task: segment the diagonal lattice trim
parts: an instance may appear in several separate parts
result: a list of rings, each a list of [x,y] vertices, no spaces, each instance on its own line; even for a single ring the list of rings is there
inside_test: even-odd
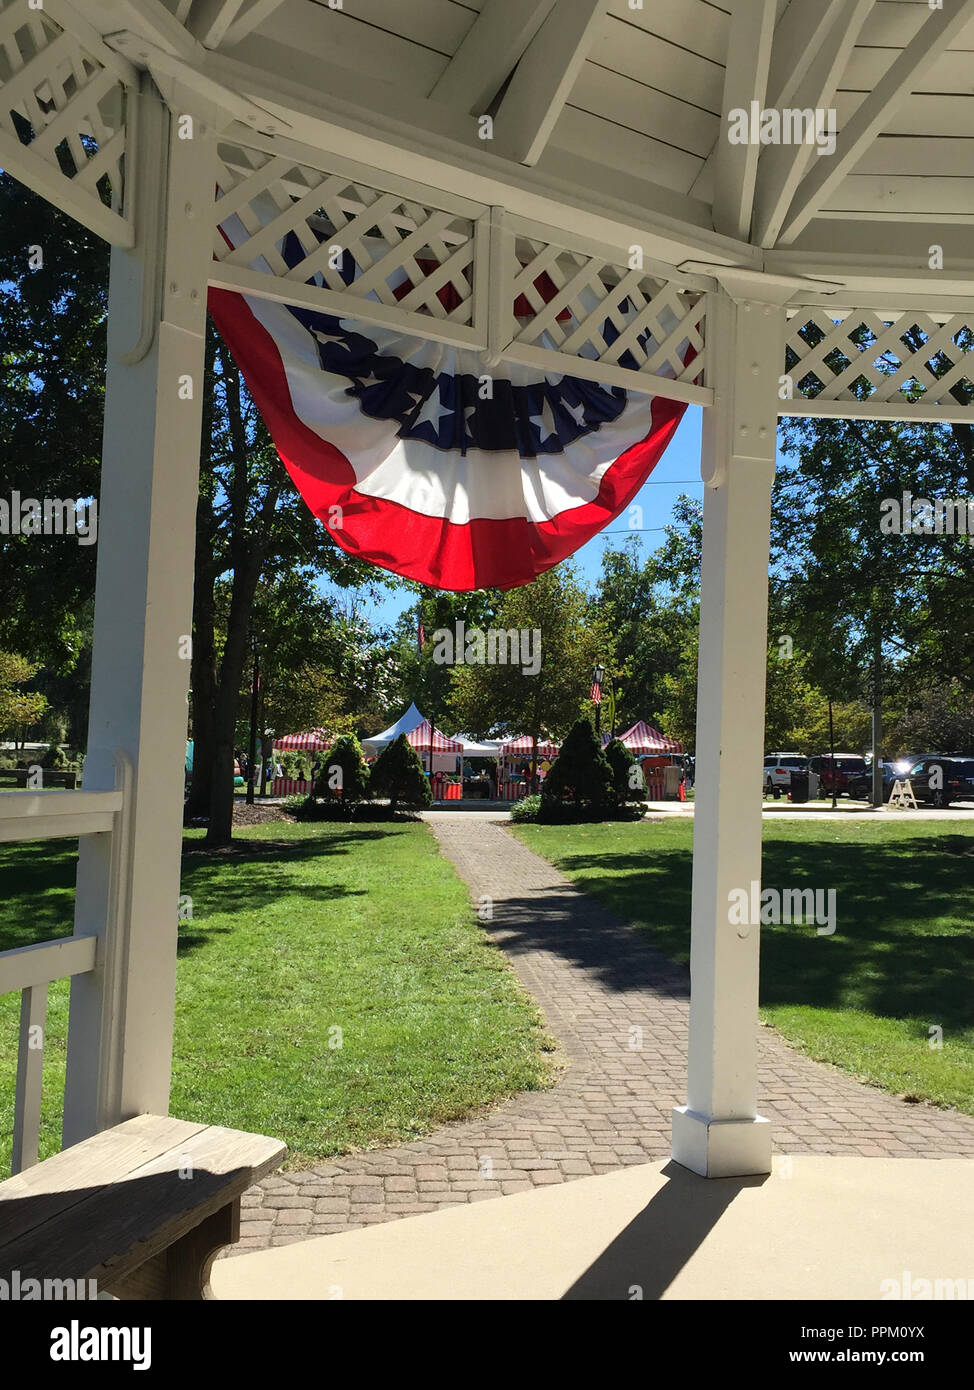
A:
[[[373,187],[354,173],[324,171],[290,157],[227,142],[219,144],[218,195],[214,207],[214,256],[221,266],[243,270],[252,289],[262,292],[255,275],[271,276],[277,283],[273,297],[288,299],[287,285],[301,302],[319,302],[324,311],[383,322],[471,346],[483,345],[485,332],[475,292],[478,250],[485,247],[487,208],[436,206],[431,199]]]
[[[549,362],[553,370],[577,371],[582,362],[599,365],[591,371],[603,379],[639,389],[661,388],[664,381],[681,383],[680,395],[706,403],[710,395],[702,385],[706,363],[704,324],[706,295],[642,269],[629,267],[590,251],[547,243],[532,235],[521,234],[514,237],[513,313],[514,329],[510,355],[540,364]]]
[[[542,239],[546,229],[508,214],[282,139],[258,136],[236,129],[218,143],[218,193],[213,210],[214,252],[213,284],[488,352],[488,362],[504,360],[709,404],[713,393],[703,385],[705,293],[665,278],[664,272],[631,269],[580,244],[571,249]]]
[[[912,310],[892,318],[869,311],[852,311],[839,322],[826,310],[801,308],[790,312],[786,340],[785,371],[794,384],[795,400],[817,404],[820,411],[830,403],[862,407],[891,407],[884,413],[937,418],[938,410],[953,417],[967,412],[974,421],[974,314],[959,314],[942,321]]]
[[[117,244],[131,245],[133,229],[127,206],[125,178],[126,142],[126,84],[118,72],[118,60],[65,30],[42,9],[30,10],[22,0],[0,0],[0,165],[103,237]]]

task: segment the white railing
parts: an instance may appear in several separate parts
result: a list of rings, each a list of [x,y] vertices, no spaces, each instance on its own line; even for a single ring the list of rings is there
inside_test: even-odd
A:
[[[50,983],[94,971],[98,960],[100,938],[95,935],[77,935],[0,952],[0,994],[21,991],[21,1008],[14,1113],[11,1171],[14,1175],[38,1162],[48,990]],[[116,791],[61,791],[57,790],[16,792],[0,795],[0,842],[79,837],[92,834],[118,834],[125,802],[126,760],[116,758]]]

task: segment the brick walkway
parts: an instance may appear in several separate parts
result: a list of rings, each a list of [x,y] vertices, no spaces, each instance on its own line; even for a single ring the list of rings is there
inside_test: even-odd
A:
[[[670,964],[495,821],[482,814],[443,812],[427,817],[443,851],[467,883],[475,902],[485,893],[494,899],[492,936],[506,952],[523,984],[543,1010],[568,1065],[552,1090],[521,1095],[474,1119],[445,1126],[422,1141],[328,1161],[308,1171],[274,1175],[243,1197],[241,1252],[507,1194],[665,1157],[669,1150],[670,1108],[684,1101],[688,973]],[[794,1052],[767,1029],[760,1032],[760,1110],[773,1122],[776,1145],[783,1152],[938,1158],[974,1158],[974,1118],[896,1099]],[[642,1029],[641,1049],[631,1048],[632,1029]]]

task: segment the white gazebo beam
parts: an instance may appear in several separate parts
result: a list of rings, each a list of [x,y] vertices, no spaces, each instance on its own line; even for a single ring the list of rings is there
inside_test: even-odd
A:
[[[219,45],[238,16],[246,0],[194,0],[185,25],[204,47],[214,48]]]
[[[761,878],[761,764],[763,753],[771,486],[774,474],[778,381],[782,363],[783,309],[762,299],[760,277],[745,278],[738,272],[729,286],[708,296],[708,381],[716,390],[716,405],[704,413],[701,473],[705,483],[700,619],[692,908],[691,971],[687,1104],[673,1111],[673,1159],[707,1178],[767,1173],[771,1164],[771,1129],[757,1109],[759,924],[735,922],[732,906],[743,889],[749,903]],[[782,285],[779,303],[792,289]]]
[[[74,935],[98,937],[97,969],[72,980],[64,1123],[65,1145],[144,1110],[167,1114],[171,1066],[189,661],[203,379],[203,350],[215,160],[212,132],[197,116],[188,125],[182,102],[171,112],[147,75],[142,81],[133,128],[137,241],[133,249],[113,248],[111,260],[108,353],[86,790],[113,789],[119,765],[126,770],[120,828],[84,837],[80,843]]]
[[[748,237],[760,146],[750,143],[733,144],[728,137],[730,112],[741,109],[748,111],[753,100],[762,108],[766,99],[777,0],[737,0],[731,20],[728,52],[723,92],[721,121],[714,157],[713,220],[716,231],[745,241]]]
[[[555,0],[487,0],[453,57],[429,94],[430,99],[470,113],[483,113],[534,38],[553,7]]]
[[[537,163],[588,54],[608,5],[608,0],[558,0],[527,48],[514,73],[494,119],[495,143],[498,152],[527,165]]]
[[[227,29],[212,43],[207,42],[205,46],[232,46],[251,33],[267,19],[283,4],[284,0],[251,0],[249,7],[240,13],[240,7],[235,0],[229,0],[235,11],[235,16]],[[209,3],[211,0],[197,0],[197,3]]]
[[[874,89],[862,102],[841,132],[834,155],[820,160],[799,186],[778,239],[779,244],[791,243],[816,215],[868,150],[901,104],[919,84],[924,75],[937,58],[974,17],[974,0],[942,0],[942,7],[930,8],[918,33],[900,54]]]
[[[780,99],[773,104],[813,113],[830,109],[839,80],[845,70],[863,24],[873,7],[873,0],[839,0],[839,4],[830,6],[831,26],[818,34],[803,77],[796,85],[786,78]],[[782,142],[763,149],[759,155],[751,240],[762,246],[773,246],[792,200],[817,146],[813,143],[786,144]],[[828,159],[828,154],[820,150],[817,158]]]

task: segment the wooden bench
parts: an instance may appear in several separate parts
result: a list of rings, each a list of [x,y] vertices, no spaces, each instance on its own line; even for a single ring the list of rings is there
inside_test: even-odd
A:
[[[287,1148],[277,1140],[234,1130],[145,1114],[96,1135],[0,1183],[0,1279],[12,1278],[46,1280],[96,1280],[98,1289],[128,1299],[198,1299],[208,1297],[209,1270],[219,1249],[239,1239],[240,1195],[283,1161]]]

